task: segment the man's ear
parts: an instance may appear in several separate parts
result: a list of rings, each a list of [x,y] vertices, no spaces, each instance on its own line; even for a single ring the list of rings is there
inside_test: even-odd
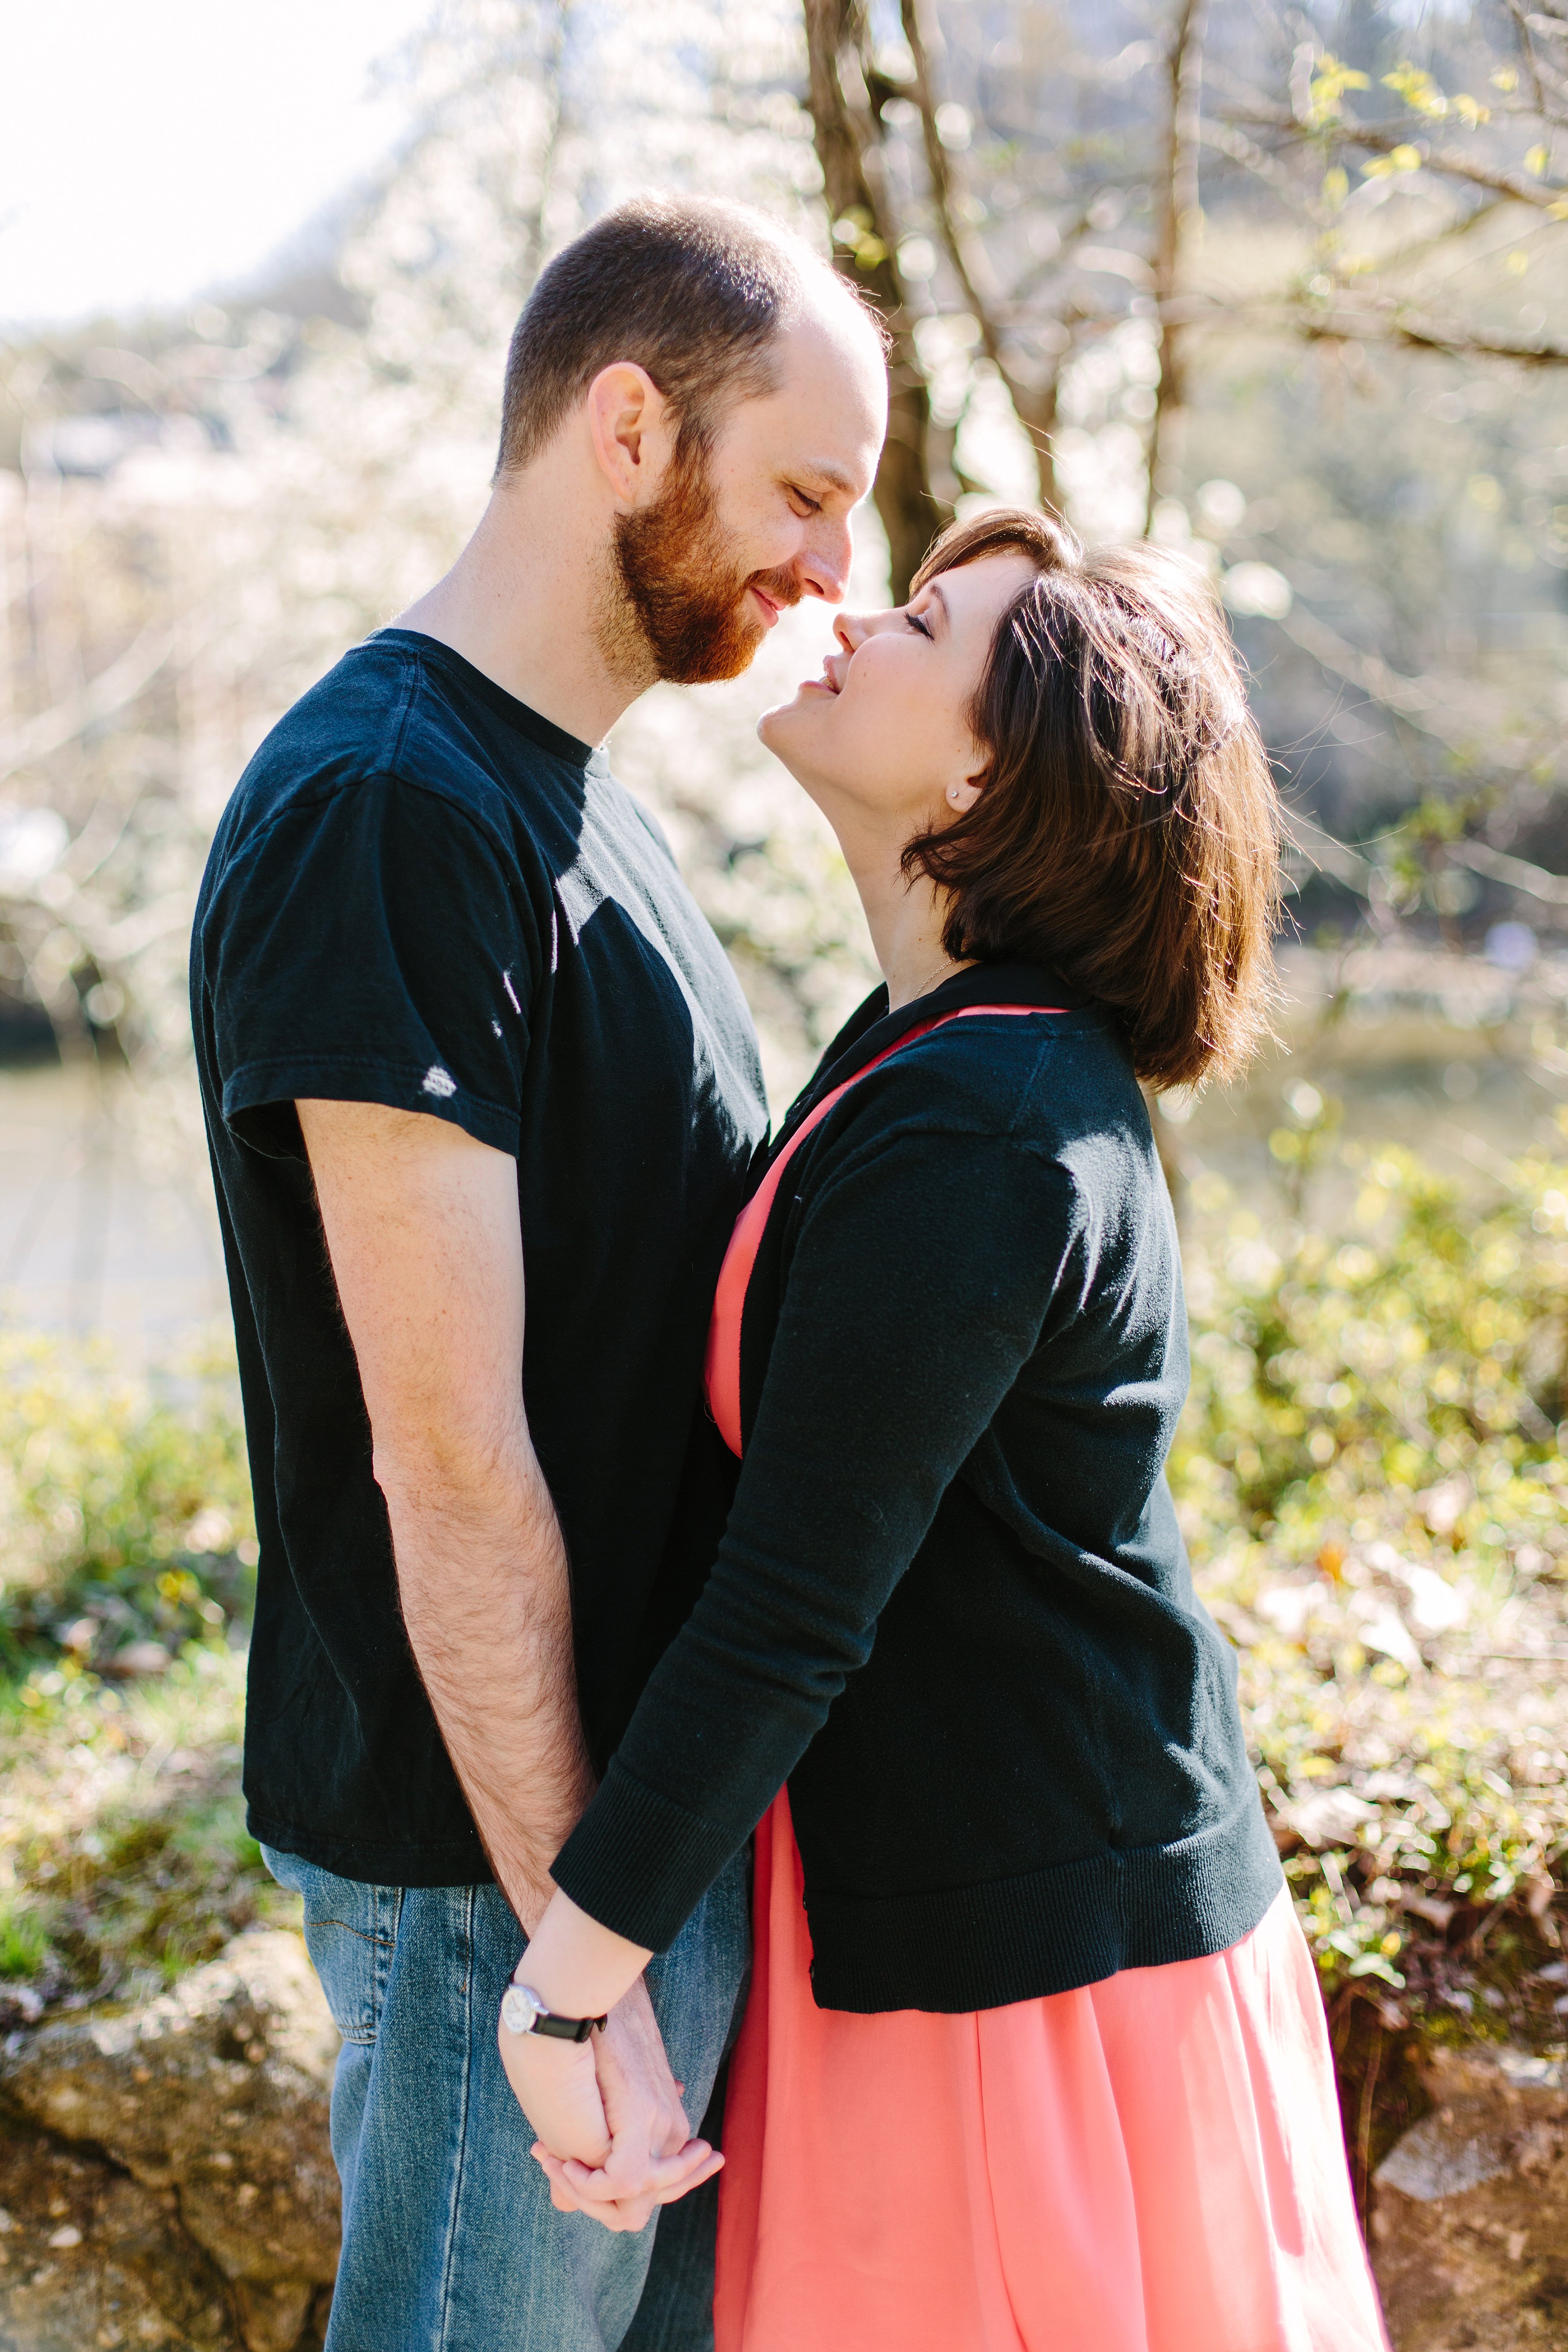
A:
[[[646,503],[657,490],[669,455],[672,436],[668,404],[647,371],[633,362],[622,362],[606,366],[593,379],[586,396],[588,422],[595,457],[619,506],[627,510]]]

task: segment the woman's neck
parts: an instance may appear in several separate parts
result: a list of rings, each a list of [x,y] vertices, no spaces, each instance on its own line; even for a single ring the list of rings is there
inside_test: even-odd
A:
[[[858,829],[834,826],[865,911],[876,959],[889,987],[889,1010],[896,1011],[924,995],[968,964],[947,954],[942,940],[947,898],[925,876],[905,877],[900,863],[902,845],[868,841]]]

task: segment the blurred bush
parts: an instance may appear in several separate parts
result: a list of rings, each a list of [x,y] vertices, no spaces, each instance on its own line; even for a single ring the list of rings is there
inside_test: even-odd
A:
[[[150,1657],[247,1614],[257,1549],[231,1345],[215,1341],[175,1364],[143,1373],[130,1372],[108,1346],[24,1334],[0,1336],[0,1657],[14,1671],[42,1649],[109,1672],[158,1662]]]
[[[245,1830],[238,1786],[245,1663],[256,1549],[232,1347],[215,1341],[164,1367],[132,1371],[107,1346],[25,1333],[0,1335],[0,2021],[35,2018],[46,2003],[132,1990],[213,1956],[242,1926],[289,1910]]]
[[[1191,1274],[1194,1384],[1172,1475],[1205,1598],[1242,1651],[1242,1691],[1267,1803],[1330,1990],[1362,1981],[1391,2025],[1447,2014],[1531,2034],[1560,2032],[1568,1967],[1559,1960],[1553,1874],[1568,1836],[1568,1472],[1558,1440],[1568,1341],[1568,1171],[1538,1160],[1520,1166],[1487,1205],[1468,1202],[1402,1149],[1336,1150],[1331,1113],[1308,1088],[1313,1114],[1273,1139],[1290,1176],[1297,1213],[1268,1219],[1237,1203],[1212,1176],[1195,1183]],[[1311,1167],[1332,1213],[1316,1220],[1302,1208],[1301,1180]]]
[[[47,2005],[152,1991],[184,1969],[214,1957],[235,1933],[260,1919],[278,1924],[297,1917],[298,1905],[273,1885],[246,1829],[238,1785],[245,1668],[243,1652],[213,1639],[192,1643],[162,1674],[117,1687],[88,1671],[68,1651],[55,1666],[39,1665],[0,1698],[0,2022],[33,2021]]]

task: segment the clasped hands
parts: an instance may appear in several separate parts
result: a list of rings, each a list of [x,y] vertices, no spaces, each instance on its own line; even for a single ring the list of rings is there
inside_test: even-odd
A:
[[[558,2211],[584,2211],[611,2231],[642,2231],[657,2208],[675,2201],[719,2171],[724,2158],[692,2134],[682,2103],[683,2086],[674,2081],[644,1981],[640,1976],[609,2011],[605,2028],[581,2043],[498,2028],[501,2059],[512,2088],[538,2137],[531,2152],[550,2179],[552,2202]]]

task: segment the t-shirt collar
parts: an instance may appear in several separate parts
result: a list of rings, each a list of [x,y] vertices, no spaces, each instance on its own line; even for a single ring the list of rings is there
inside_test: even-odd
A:
[[[413,655],[485,703],[501,719],[551,754],[579,768],[585,768],[594,756],[594,748],[565,731],[510,693],[445,642],[416,630],[390,627],[374,632],[365,642],[369,646],[391,646]]]

